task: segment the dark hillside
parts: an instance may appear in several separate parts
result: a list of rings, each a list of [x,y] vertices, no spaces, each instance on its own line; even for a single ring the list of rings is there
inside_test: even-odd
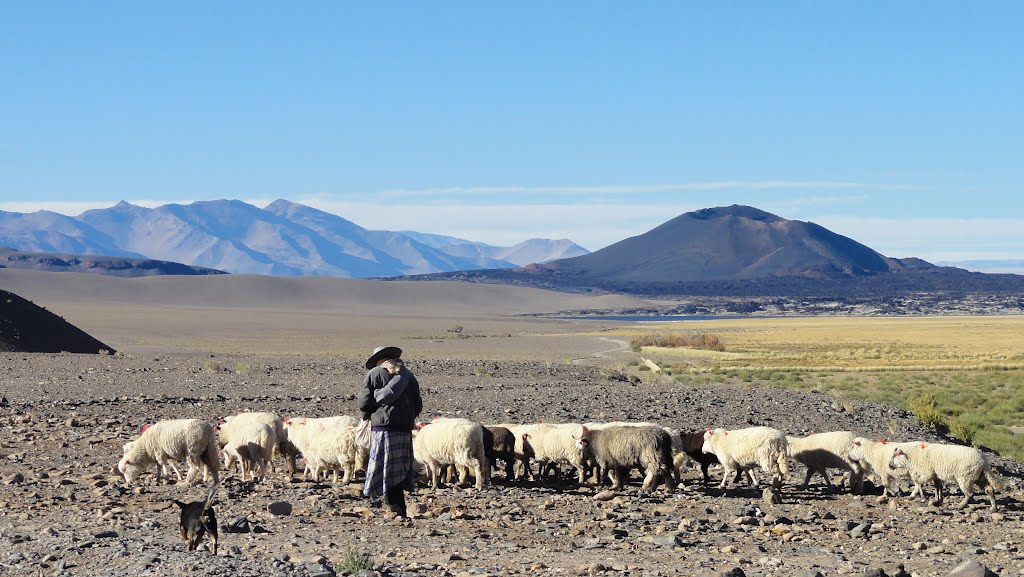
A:
[[[58,316],[11,292],[0,290],[0,351],[11,352],[40,352],[49,353],[64,352],[97,354],[104,350],[113,353],[113,349]]]

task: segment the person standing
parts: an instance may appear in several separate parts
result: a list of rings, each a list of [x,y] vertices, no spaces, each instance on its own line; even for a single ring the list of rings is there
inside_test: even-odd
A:
[[[383,496],[389,510],[401,517],[407,517],[404,490],[411,487],[413,475],[413,457],[412,432],[416,418],[422,410],[422,400],[417,379],[400,360],[402,349],[395,347],[377,347],[365,364],[368,371],[357,399],[358,407],[364,418],[370,420],[372,433],[369,460],[363,494],[371,498]]]

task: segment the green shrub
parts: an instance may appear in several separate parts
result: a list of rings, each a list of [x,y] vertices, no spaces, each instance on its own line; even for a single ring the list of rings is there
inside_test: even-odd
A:
[[[949,430],[951,435],[968,445],[973,445],[974,440],[978,432],[979,427],[977,423],[963,418],[957,418],[951,420],[949,424]]]
[[[349,547],[344,558],[335,568],[339,572],[345,572],[353,574],[357,573],[362,570],[373,570],[373,559],[368,553],[364,553],[353,546]]]
[[[926,392],[912,398],[907,401],[907,407],[922,424],[929,426],[938,431],[944,431],[949,429],[945,417],[938,409],[934,396],[930,393]]]

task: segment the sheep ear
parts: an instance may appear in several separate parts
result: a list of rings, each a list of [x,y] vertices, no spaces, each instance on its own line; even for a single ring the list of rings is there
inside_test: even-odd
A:
[[[922,442],[920,445],[920,448],[923,449],[926,447],[926,444]]]
[[[887,441],[883,440],[885,439],[881,439],[880,438],[879,443],[883,445],[887,444]]]
[[[857,446],[861,446],[861,443],[862,442],[854,440],[856,441],[853,441],[853,445]]]
[[[723,435],[727,436],[729,433],[729,431],[723,431]]]
[[[581,426],[581,431],[583,435],[587,434],[589,432],[587,427],[585,426]]]

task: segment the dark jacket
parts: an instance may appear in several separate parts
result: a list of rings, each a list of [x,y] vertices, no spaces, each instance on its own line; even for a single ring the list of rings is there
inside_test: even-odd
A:
[[[403,368],[401,375],[403,380],[408,379],[404,384],[404,388],[397,398],[388,402],[377,402],[373,393],[387,386],[392,377],[383,367],[378,366],[368,371],[365,377],[357,399],[359,409],[365,418],[369,414],[373,430],[409,431],[413,429],[416,418],[422,410],[422,401],[417,380],[407,368]]]

